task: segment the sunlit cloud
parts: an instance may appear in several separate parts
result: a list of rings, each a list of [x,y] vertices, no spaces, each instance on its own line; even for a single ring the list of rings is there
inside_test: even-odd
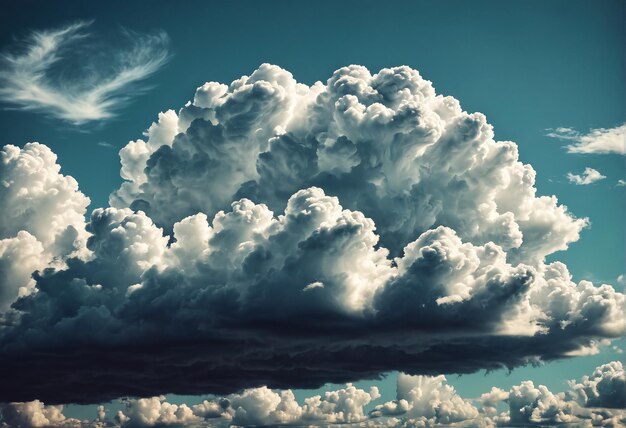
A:
[[[112,118],[117,110],[128,102],[131,97],[144,89],[138,83],[152,75],[166,63],[169,57],[168,47],[169,39],[166,33],[161,31],[149,34],[141,34],[123,30],[122,34],[128,45],[118,51],[109,46],[103,47],[89,42],[94,38],[88,31],[92,23],[80,21],[60,28],[32,32],[21,42],[19,52],[0,52],[0,100],[18,109],[36,111],[77,125],[93,121]]]
[[[553,392],[544,385],[528,379],[505,390],[495,386],[477,398],[468,398],[460,394],[444,375],[432,376],[398,374],[396,382],[396,398],[385,402],[377,385],[366,389],[350,384],[299,400],[291,389],[279,390],[261,386],[222,396],[197,397],[189,402],[172,402],[164,395],[141,398],[123,398],[117,401],[121,409],[116,412],[109,404],[92,408],[94,419],[77,419],[65,416],[63,405],[51,405],[38,400],[0,404],[0,416],[4,423],[1,427],[118,428],[174,427],[183,428],[221,428],[236,426],[280,426],[303,427],[340,426],[381,428],[388,427],[451,427],[464,428],[521,426],[525,427],[566,426],[584,427],[597,426],[611,427],[622,426],[625,421],[626,375],[621,361],[612,361],[596,367],[591,374],[567,382],[568,388],[563,392]]]

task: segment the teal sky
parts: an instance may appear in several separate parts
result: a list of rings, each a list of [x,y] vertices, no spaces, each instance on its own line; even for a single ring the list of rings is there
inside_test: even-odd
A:
[[[614,284],[625,268],[624,189],[615,185],[626,174],[623,155],[576,155],[565,152],[564,143],[546,136],[546,128],[569,127],[585,132],[592,128],[611,128],[625,122],[624,76],[625,2],[621,0],[533,0],[521,2],[448,0],[440,1],[226,1],[144,2],[24,1],[7,3],[0,18],[0,45],[3,49],[30,30],[50,28],[77,20],[94,20],[93,33],[111,38],[120,26],[140,32],[162,29],[170,36],[172,60],[147,81],[153,88],[137,96],[120,110],[116,119],[76,127],[38,114],[6,109],[1,111],[2,144],[45,143],[57,154],[64,173],[76,178],[83,192],[93,200],[90,208],[106,206],[109,193],[120,185],[118,150],[132,139],[137,139],[161,111],[180,108],[204,81],[229,82],[254,70],[260,63],[270,62],[289,70],[299,82],[310,84],[327,79],[336,68],[353,63],[364,65],[374,72],[384,67],[407,64],[432,81],[438,93],[455,96],[466,111],[482,111],[495,128],[496,139],[517,142],[522,160],[536,169],[539,194],[556,195],[577,217],[590,217],[591,226],[569,250],[550,256],[567,264],[575,280],[587,279]],[[516,370],[509,375],[503,371],[448,378],[463,396],[474,397],[494,386],[506,388],[529,378],[556,391],[563,390],[567,379],[578,378],[600,364],[623,357],[607,349],[602,354]],[[576,186],[565,179],[567,172],[581,173],[585,167],[593,167],[608,177],[590,186]],[[395,396],[395,375],[378,384],[385,400]],[[73,406],[66,414],[93,416],[94,410]],[[308,391],[297,391],[298,399],[312,394]],[[626,340],[615,343],[625,349]],[[115,148],[98,145],[104,141]]]

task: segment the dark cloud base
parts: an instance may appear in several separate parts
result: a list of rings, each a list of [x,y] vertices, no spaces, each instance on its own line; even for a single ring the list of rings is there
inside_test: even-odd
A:
[[[367,391],[352,384],[298,401],[292,390],[274,390],[264,387],[246,389],[239,393],[208,397],[198,404],[170,403],[165,396],[123,399],[123,409],[113,416],[107,406],[98,405],[96,420],[67,418],[63,413],[63,405],[49,405],[38,400],[0,404],[0,426],[4,428],[23,427],[93,428],[114,427],[120,428],[169,427],[284,426],[336,426],[344,424],[362,427],[451,427],[573,426],[580,427],[600,426],[609,427],[623,426],[626,421],[626,378],[622,364],[616,360],[599,366],[589,375],[583,376],[578,383],[571,379],[565,392],[553,393],[546,386],[528,380],[512,386],[508,391],[495,387],[475,398],[463,398],[443,375],[431,376],[413,376],[398,372],[396,383],[396,399],[387,402],[375,401],[382,398],[378,387],[372,386]]]
[[[257,340],[238,343],[160,343],[152,346],[94,347],[67,348],[11,355],[5,354],[0,357],[0,376],[2,380],[0,391],[0,402],[41,400],[49,404],[79,403],[84,404],[104,402],[123,396],[146,397],[169,393],[188,395],[211,394],[227,394],[262,385],[277,389],[300,388],[318,388],[327,383],[343,383],[366,379],[379,379],[382,373],[398,370],[411,374],[471,373],[482,369],[493,370],[505,367],[503,360],[509,368],[529,363],[535,355],[542,355],[544,361],[560,357],[566,352],[577,348],[577,344],[568,349],[560,342],[559,350],[551,349],[553,339],[503,338],[476,337],[456,343],[434,344],[427,346],[415,344],[412,352],[409,346],[368,346],[368,333],[361,333],[361,340],[345,338],[323,339],[307,344],[283,339],[283,343],[291,343],[289,348],[277,349],[272,347],[271,341],[263,332],[259,332]]]

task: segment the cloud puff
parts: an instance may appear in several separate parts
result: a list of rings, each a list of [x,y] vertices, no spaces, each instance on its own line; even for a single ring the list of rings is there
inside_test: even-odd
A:
[[[12,403],[1,407],[2,427],[22,428],[51,427],[73,427],[80,426],[80,421],[73,419],[66,418],[63,413],[63,405],[55,406],[46,405],[38,400],[33,400],[35,401],[22,403]]]
[[[607,364],[597,367],[591,376],[584,376],[580,383],[570,382],[571,395],[582,405],[588,407],[621,408],[626,408],[626,375],[622,363],[618,361],[614,361]]]
[[[577,426],[622,426],[626,421],[626,414],[623,410],[626,406],[626,376],[621,363],[616,360],[607,364],[597,367],[591,376],[584,376],[579,384],[574,381],[569,382],[570,389],[564,393],[553,394],[543,384],[535,387],[532,381],[525,381],[511,389],[508,396],[509,409],[509,415],[501,415],[498,420],[503,424],[532,425],[573,424]]]
[[[555,395],[542,385],[535,387],[532,381],[524,381],[518,386],[514,386],[509,393],[510,421],[513,424],[534,424],[538,425],[549,424],[563,424],[575,422],[577,419],[574,413],[574,404],[565,401],[562,395]]]
[[[88,234],[85,230],[84,215],[90,200],[79,191],[77,182],[71,177],[60,174],[60,167],[56,162],[56,155],[46,146],[36,143],[28,143],[22,149],[11,145],[4,146],[0,152],[0,205],[2,209],[0,220],[0,276],[2,280],[0,287],[0,312],[4,312],[18,296],[28,294],[34,288],[34,282],[31,278],[32,272],[48,267],[62,267],[66,259],[72,257],[88,257],[86,246]]]
[[[579,185],[588,185],[604,179],[607,177],[603,175],[598,171],[590,167],[586,167],[584,171],[581,175],[574,174],[570,172],[567,175],[568,180],[572,183]]]
[[[592,154],[606,154],[611,153],[622,154],[626,154],[626,124],[611,128],[602,128],[592,129],[586,134],[581,133],[571,128],[563,128],[550,129],[547,136],[572,142],[565,147],[569,153]]]
[[[162,32],[151,34],[123,33],[130,42],[130,46],[116,52],[110,52],[111,48],[103,48],[87,44],[90,35],[87,31],[90,22],[77,22],[52,30],[34,31],[24,40],[19,53],[5,51],[0,54],[0,100],[21,109],[38,111],[74,124],[111,118],[116,110],[128,100],[130,95],[137,90],[136,84],[145,79],[162,67],[168,59],[168,36]],[[73,63],[72,57],[93,58],[91,63]],[[64,65],[71,69],[70,73],[58,71]],[[83,49],[90,49],[88,55],[84,55]]]
[[[536,196],[533,168],[518,161],[515,143],[493,141],[493,132],[482,115],[463,112],[455,99],[436,95],[430,83],[405,66],[371,75],[364,67],[352,66],[336,71],[326,84],[301,85],[279,67],[265,65],[228,86],[209,82],[198,89],[193,101],[180,110],[161,113],[144,140],[133,141],[121,151],[123,186],[111,196],[112,207],[95,209],[86,225],[88,257],[67,258],[65,264],[35,273],[36,289],[15,301],[7,314],[14,322],[0,330],[0,374],[7,389],[0,391],[0,401],[99,402],[123,396],[153,397],[165,393],[198,394],[229,394],[248,388],[306,388],[379,376],[398,369],[412,375],[468,372],[514,366],[597,351],[599,344],[624,334],[626,297],[607,284],[573,283],[566,266],[543,258],[575,241],[587,220],[574,218],[554,197]]]
[[[433,377],[427,376],[411,376],[400,373],[397,380],[397,399],[375,407],[371,413],[372,417],[391,416],[401,416],[413,426],[423,426],[448,425],[477,418],[479,414],[478,410],[471,402],[460,397],[452,386],[447,383],[445,376],[441,375]]]
[[[345,388],[306,398],[302,405],[297,402],[292,390],[280,391],[274,391],[265,387],[244,390],[242,393],[230,395],[219,399],[205,400],[201,403],[193,406],[191,413],[197,421],[205,421],[217,423],[226,421],[229,425],[242,426],[260,426],[293,425],[297,426],[343,424],[351,424],[366,421],[368,417],[364,409],[367,404],[380,397],[377,387],[373,387],[368,391],[356,387],[348,383]],[[130,401],[127,407],[131,411],[136,407],[135,401]],[[126,415],[123,410],[120,419],[124,419]]]
[[[115,416],[114,421],[108,419],[103,405],[97,407],[97,418],[91,421],[80,421],[63,416],[63,406],[49,406],[37,401],[3,405],[0,416],[8,426],[32,427],[39,426],[98,428],[109,426],[128,428],[173,426],[180,427],[275,426],[336,426],[345,425],[365,427],[441,427],[550,426],[564,424],[580,427],[600,426],[615,427],[626,423],[626,413],[622,404],[626,391],[623,387],[624,371],[620,363],[615,361],[597,368],[591,376],[584,376],[580,384],[571,380],[569,391],[554,393],[542,385],[535,386],[532,381],[525,381],[507,391],[494,387],[477,399],[462,398],[444,376],[412,376],[399,373],[396,384],[396,400],[374,405],[380,397],[377,387],[373,386],[367,391],[349,384],[344,387],[297,401],[292,390],[273,390],[266,387],[247,389],[239,393],[210,397],[197,404],[171,404],[164,396],[136,399],[122,399],[124,406]],[[593,396],[597,401],[588,401],[587,388],[594,391]],[[602,386],[603,381],[611,383],[610,387]],[[367,413],[366,408],[373,406],[372,410]]]

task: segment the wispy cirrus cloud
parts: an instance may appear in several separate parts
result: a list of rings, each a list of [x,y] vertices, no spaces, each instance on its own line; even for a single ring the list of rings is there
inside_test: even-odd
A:
[[[31,32],[21,43],[19,52],[0,52],[0,101],[23,110],[37,111],[74,124],[78,124],[111,118],[131,97],[143,89],[137,84],[159,70],[169,59],[169,39],[166,33],[161,31],[149,34],[141,34],[125,30],[121,32],[128,45],[115,52],[112,46],[102,46],[91,42],[93,38],[88,30],[92,22],[79,21],[60,28]]]
[[[562,127],[547,130],[547,136],[571,142],[565,147],[569,153],[590,154],[606,154],[613,153],[626,155],[626,124],[612,128],[600,128],[592,129],[587,133],[581,133],[572,128]]]

